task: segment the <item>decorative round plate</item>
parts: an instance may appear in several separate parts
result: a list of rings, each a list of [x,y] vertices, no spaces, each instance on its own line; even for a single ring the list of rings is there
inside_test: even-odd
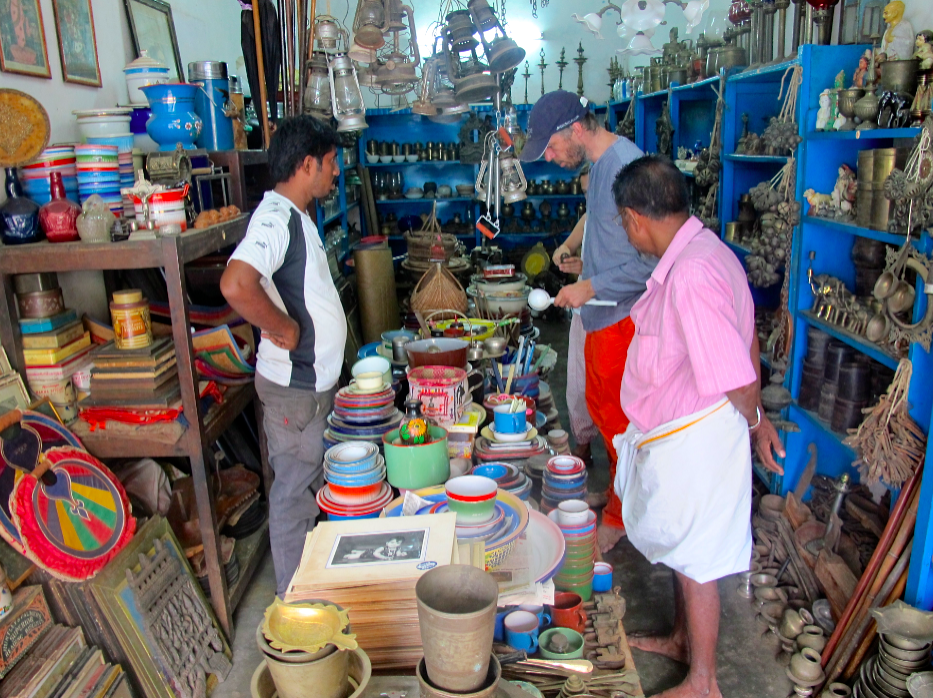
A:
[[[135,524],[125,492],[116,477],[99,461],[87,452],[69,446],[48,451],[44,457],[52,464],[49,472],[55,475],[55,483],[26,476],[20,479],[12,495],[11,510],[28,556],[60,579],[81,581],[91,578],[130,541],[135,530]]]
[[[10,434],[7,439],[0,439],[0,536],[18,552],[25,553],[19,533],[13,522],[9,502],[16,483],[27,472],[31,472],[37,463],[39,454],[60,447],[69,445],[75,448],[83,449],[82,444],[70,431],[54,419],[38,412],[23,410],[20,422],[20,430]]]
[[[378,355],[377,354],[377,348],[382,345],[381,340],[363,345],[358,351],[358,359],[362,359]]]
[[[531,426],[530,423],[526,422],[526,432],[520,433],[505,434],[494,431],[494,423],[482,428],[481,433],[483,437],[495,443],[512,443],[535,440],[538,433],[536,428]]]
[[[536,511],[531,511],[529,525],[527,531],[527,536],[532,548],[532,572],[538,582],[544,582],[552,578],[558,571],[562,565],[565,551],[565,542],[564,537],[559,527],[545,515]]]
[[[332,414],[328,416],[327,421],[333,431],[338,434],[343,434],[357,437],[380,436],[386,432],[390,431],[401,423],[402,419],[402,415],[397,409],[391,417],[376,424],[361,426],[350,424],[342,420],[338,417]]]
[[[50,125],[48,114],[42,105],[33,97],[23,92],[12,89],[0,89],[0,167],[17,167],[32,161],[41,153],[49,141]]]

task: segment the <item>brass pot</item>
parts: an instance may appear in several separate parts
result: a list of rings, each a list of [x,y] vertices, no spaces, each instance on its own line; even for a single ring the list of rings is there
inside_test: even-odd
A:
[[[838,105],[840,113],[849,119],[855,116],[855,103],[865,95],[865,89],[854,87],[848,89],[840,90],[838,94]]]
[[[874,152],[873,148],[859,152],[858,156],[857,175],[858,184],[869,183],[873,180]]]
[[[881,64],[881,76],[880,83],[884,90],[898,93],[915,94],[917,83],[917,72],[919,68],[919,60],[911,58],[904,60],[889,60]]]
[[[748,65],[745,48],[732,44],[725,44],[711,49],[707,52],[706,67],[706,75],[711,76],[718,75],[720,69],[728,69],[734,66],[741,66]]]
[[[668,69],[667,74],[668,80],[668,84],[675,83],[682,85],[687,83],[687,70],[683,68],[672,67]]]
[[[876,120],[879,112],[879,101],[876,95],[872,91],[868,91],[861,99],[856,102],[854,110],[856,117],[860,120],[859,129],[866,129],[877,128]]]

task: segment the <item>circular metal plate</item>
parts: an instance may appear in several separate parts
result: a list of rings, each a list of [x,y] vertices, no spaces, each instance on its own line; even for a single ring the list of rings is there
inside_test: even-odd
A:
[[[33,97],[23,92],[12,89],[0,89],[0,167],[16,167],[34,160],[43,150],[49,142],[50,126],[48,114],[42,105]]]

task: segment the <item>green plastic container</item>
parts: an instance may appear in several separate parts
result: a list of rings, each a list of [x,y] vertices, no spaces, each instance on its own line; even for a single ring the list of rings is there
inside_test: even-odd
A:
[[[590,576],[588,581],[580,583],[565,583],[560,580],[558,576],[554,580],[556,590],[574,592],[580,596],[584,602],[589,601],[592,596],[592,576]]]
[[[450,472],[448,448],[448,434],[445,429],[435,426],[429,426],[430,443],[419,445],[409,446],[393,443],[399,439],[399,430],[394,430],[383,435],[384,454],[389,484],[396,488],[405,489],[419,489],[445,483],[449,477]]]

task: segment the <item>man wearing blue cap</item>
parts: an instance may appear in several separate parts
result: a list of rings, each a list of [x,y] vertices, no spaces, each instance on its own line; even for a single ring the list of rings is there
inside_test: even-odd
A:
[[[619,170],[645,153],[629,140],[606,131],[588,108],[588,100],[566,91],[559,90],[542,95],[529,114],[528,136],[520,157],[525,163],[543,158],[569,170],[578,170],[586,160],[592,163],[587,194],[587,227],[584,240],[583,271],[579,281],[564,287],[556,297],[555,306],[580,308],[585,331],[586,395],[587,405],[604,441],[609,458],[610,473],[608,499],[597,534],[602,553],[612,549],[625,532],[621,514],[621,504],[612,487],[617,458],[612,442],[615,435],[625,433],[629,422],[620,405],[620,391],[628,348],[634,335],[634,325],[629,317],[631,308],[644,292],[658,259],[638,253],[631,245],[613,200],[612,185]],[[615,307],[583,305],[592,298],[617,302]]]

